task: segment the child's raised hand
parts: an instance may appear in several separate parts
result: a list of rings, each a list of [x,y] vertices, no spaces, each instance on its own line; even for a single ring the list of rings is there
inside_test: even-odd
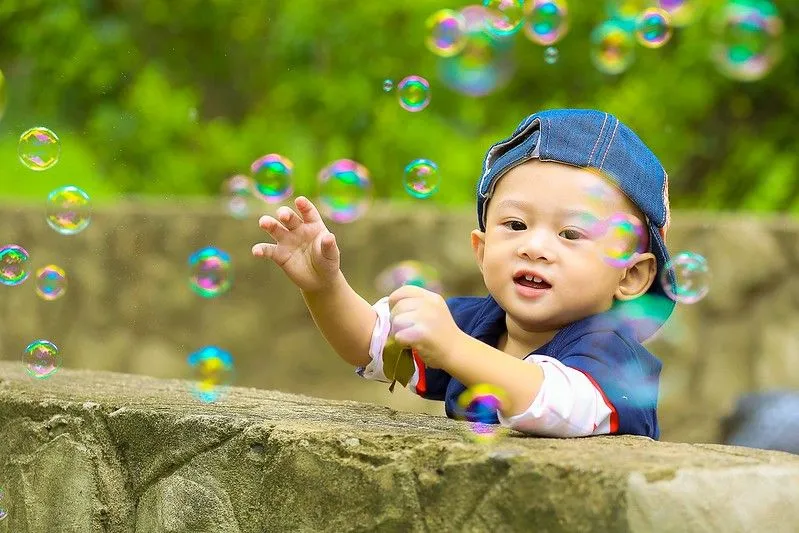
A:
[[[275,262],[301,290],[308,292],[318,291],[327,287],[336,279],[340,266],[340,254],[334,235],[326,228],[317,209],[307,198],[300,196],[294,200],[298,213],[286,206],[282,206],[276,211],[277,219],[266,214],[259,219],[259,226],[263,229],[274,239],[276,243],[259,243],[253,246],[252,253],[255,257],[263,257]]]

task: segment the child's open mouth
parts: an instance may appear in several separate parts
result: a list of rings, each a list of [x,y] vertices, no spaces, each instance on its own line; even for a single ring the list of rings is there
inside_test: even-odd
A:
[[[521,275],[514,278],[514,282],[518,285],[535,289],[547,289],[552,288],[550,284],[542,279],[534,276],[525,275]]]

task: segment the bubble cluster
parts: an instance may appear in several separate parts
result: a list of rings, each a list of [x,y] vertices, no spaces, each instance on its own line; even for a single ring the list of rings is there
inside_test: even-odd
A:
[[[660,282],[666,294],[676,302],[687,304],[693,304],[704,298],[709,291],[711,275],[707,261],[702,255],[692,252],[681,252],[672,258],[664,267],[661,273]],[[670,283],[670,277],[674,278],[674,283]]]
[[[432,161],[425,159],[417,159],[412,161],[405,167],[403,184],[405,189],[411,196],[421,199],[429,198],[438,190],[440,183],[440,176],[438,170],[438,166]]]
[[[425,42],[428,49],[436,55],[442,57],[451,57],[461,52],[466,44],[466,38],[465,31],[466,23],[464,18],[460,12],[449,9],[442,9],[432,14],[426,21],[427,36]]]
[[[782,56],[782,47],[781,38],[783,30],[783,23],[774,4],[768,0],[732,0],[726,4],[717,24],[716,32],[718,37],[712,48],[712,56],[719,71],[730,78],[741,81],[755,81],[763,78],[772,70]]]
[[[90,223],[92,210],[91,201],[88,194],[75,186],[64,186],[54,190],[49,194],[47,199],[46,218],[48,225],[59,234],[66,235],[74,235],[86,229]]]
[[[51,301],[58,299],[64,295],[67,287],[67,279],[65,271],[56,265],[49,265],[39,269],[35,274],[36,286],[36,293],[42,298],[46,300]]]
[[[544,46],[550,46],[562,39],[567,34],[569,27],[567,6],[565,0],[529,0],[525,5],[526,22],[524,26],[524,35],[534,43]]]
[[[288,159],[278,154],[267,154],[258,159],[251,164],[251,171],[254,183],[255,194],[260,198],[270,203],[278,203],[291,196],[293,189],[293,163]]]
[[[34,127],[23,132],[20,137],[18,147],[18,156],[21,162],[31,170],[42,171],[49,169],[59,161],[61,146],[60,141],[55,133],[47,128],[43,127]]]
[[[645,252],[645,246],[647,234],[647,230],[641,222],[634,216],[624,213],[616,213],[599,224],[604,228],[603,251],[603,259],[612,266],[622,268],[629,266],[636,255]]]
[[[357,162],[347,159],[341,159],[331,163],[320,171],[318,175],[319,197],[319,208],[323,215],[335,222],[342,223],[348,223],[354,221],[366,212],[371,202],[373,190],[369,172],[364,166]]]
[[[403,109],[412,112],[417,112],[423,110],[429,105],[431,98],[431,94],[429,82],[424,78],[416,75],[412,75],[401,80],[397,86],[397,92],[400,105]]]
[[[555,64],[558,60],[559,56],[559,52],[557,48],[553,47],[547,47],[544,52],[544,59],[547,64]]]
[[[648,48],[659,48],[668,42],[671,38],[672,32],[670,16],[666,11],[655,7],[644,10],[636,21],[636,28],[635,32],[638,42],[642,45]]]
[[[16,286],[22,284],[29,276],[28,266],[29,256],[28,252],[20,246],[11,244],[12,245],[4,245],[0,250],[0,284],[8,286]]]
[[[56,345],[47,340],[40,339],[32,342],[24,350],[22,358],[23,365],[30,376],[37,379],[43,379],[51,376],[61,367],[61,355]]]
[[[439,294],[443,294],[443,287],[439,273],[435,268],[419,261],[413,260],[405,260],[390,266],[383,270],[376,278],[375,285],[379,292],[387,295],[399,288],[406,285],[411,285],[418,286]]]
[[[194,292],[205,298],[213,298],[226,292],[231,288],[233,274],[230,256],[225,252],[215,247],[205,247],[192,254],[189,258],[190,275],[189,280],[190,286]]]
[[[202,402],[209,403],[219,400],[225,392],[225,388],[231,384],[234,376],[233,359],[231,354],[216,346],[206,346],[189,355],[187,361],[191,369],[194,381],[192,390],[195,397]]]
[[[394,85],[393,80],[389,79],[385,79],[383,82],[383,88],[384,92],[391,92],[393,89]]]
[[[473,438],[478,441],[491,441],[497,436],[498,412],[507,401],[505,392],[501,388],[487,384],[478,384],[468,388],[458,398],[458,418],[464,419],[470,423]]]
[[[502,37],[515,34],[521,28],[524,21],[524,8],[522,0],[483,0],[483,6],[488,10],[488,15],[485,20],[485,29],[491,34]]]
[[[616,20],[610,20],[602,23],[593,30],[590,37],[590,53],[592,62],[600,72],[613,75],[622,73],[632,64],[635,58],[635,41],[631,32],[620,22]]]

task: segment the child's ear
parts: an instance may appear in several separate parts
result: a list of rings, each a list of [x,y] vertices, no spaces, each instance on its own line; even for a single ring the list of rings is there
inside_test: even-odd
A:
[[[624,274],[614,295],[616,299],[624,301],[633,299],[646,293],[655,280],[657,269],[656,257],[651,253],[647,252],[637,256],[632,264],[624,269]]]
[[[482,274],[483,271],[483,262],[485,243],[485,232],[476,229],[471,232],[471,243],[473,250],[475,254],[476,261]]]

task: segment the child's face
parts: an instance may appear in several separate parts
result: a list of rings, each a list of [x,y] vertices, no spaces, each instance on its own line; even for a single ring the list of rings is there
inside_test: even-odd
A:
[[[654,255],[650,253],[637,254],[628,266],[621,268],[610,265],[605,257],[608,236],[589,236],[589,220],[602,220],[619,212],[633,215],[645,224],[639,212],[625,196],[599,176],[587,170],[560,164],[535,160],[514,168],[499,180],[488,206],[485,232],[472,231],[472,244],[488,290],[508,315],[527,331],[554,331],[572,322],[609,309],[615,299],[632,299],[646,292],[655,278],[656,266]],[[533,274],[544,279],[546,283],[530,287],[523,274]]]

